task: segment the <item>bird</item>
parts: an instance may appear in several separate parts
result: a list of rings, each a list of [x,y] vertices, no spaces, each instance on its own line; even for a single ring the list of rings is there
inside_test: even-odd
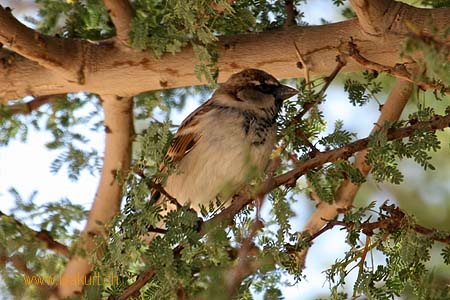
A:
[[[297,89],[281,84],[276,78],[264,71],[257,69],[245,69],[234,74],[214,92],[210,99],[204,103],[184,119],[174,137],[165,156],[172,168],[163,185],[164,193],[159,190],[154,191],[152,196],[153,202],[160,203],[169,197],[180,205],[190,204],[191,208],[198,212],[203,204],[207,208],[210,202],[219,198],[224,206],[230,203],[230,199],[253,179],[262,175],[269,162],[271,153],[275,146],[277,135],[277,118],[281,110],[283,101],[297,94]],[[165,200],[165,211],[176,209],[176,204]],[[166,165],[162,165],[161,170],[163,174],[168,169]]]

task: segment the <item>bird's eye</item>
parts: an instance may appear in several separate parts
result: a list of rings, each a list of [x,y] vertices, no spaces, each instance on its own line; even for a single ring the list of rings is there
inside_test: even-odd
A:
[[[276,87],[273,85],[265,84],[261,84],[257,86],[258,90],[262,92],[263,93],[269,94],[274,92],[274,91]]]

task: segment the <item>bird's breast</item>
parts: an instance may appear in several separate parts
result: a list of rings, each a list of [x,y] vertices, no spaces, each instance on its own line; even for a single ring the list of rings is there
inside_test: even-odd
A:
[[[201,204],[208,206],[209,202],[214,199],[219,193],[224,201],[229,198],[253,178],[262,174],[269,160],[276,138],[276,125],[268,119],[260,118],[255,114],[247,113],[240,113],[232,114],[216,111],[214,115],[204,117],[198,122],[196,131],[200,133],[200,137],[194,148],[178,163],[175,173],[168,177],[165,189],[181,203],[189,201],[195,210]]]

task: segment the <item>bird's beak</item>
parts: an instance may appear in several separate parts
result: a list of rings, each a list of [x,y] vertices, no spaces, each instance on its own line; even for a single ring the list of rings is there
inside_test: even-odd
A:
[[[299,93],[299,91],[291,87],[284,85],[282,85],[278,87],[275,93],[275,98],[282,101],[287,99]]]

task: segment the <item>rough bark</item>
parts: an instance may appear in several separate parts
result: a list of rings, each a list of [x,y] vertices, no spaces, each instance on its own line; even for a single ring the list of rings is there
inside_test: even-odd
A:
[[[1,7],[0,12],[0,42],[14,50],[0,49],[0,61],[4,67],[0,70],[0,103],[30,95],[39,96],[71,92],[86,91],[101,94],[114,94],[124,96],[132,96],[144,91],[179,87],[200,84],[194,73],[194,67],[198,62],[192,50],[189,46],[176,55],[167,54],[157,60],[150,52],[133,51],[119,47],[111,41],[98,43],[72,39],[52,38],[39,35],[37,39],[42,45],[37,48],[38,54],[31,50],[25,45],[35,44],[36,38],[29,28],[25,30],[21,24],[8,19],[9,12]],[[225,81],[231,74],[245,68],[252,67],[266,70],[278,78],[302,77],[303,72],[297,68],[295,42],[299,49],[312,74],[329,74],[335,66],[336,55],[347,51],[347,43],[352,39],[365,58],[386,66],[393,66],[404,61],[400,57],[400,50],[402,43],[409,33],[406,22],[429,33],[431,24],[442,30],[450,23],[450,9],[420,9],[397,3],[394,15],[390,14],[381,14],[377,24],[384,24],[385,32],[380,36],[368,34],[357,20],[352,20],[320,26],[300,27],[294,26],[274,31],[221,37],[218,43],[219,51],[219,82]],[[52,62],[53,56],[39,56],[39,49],[49,49],[59,57],[63,52],[65,60],[61,65]],[[343,71],[361,70],[366,67],[350,59]],[[22,32],[23,47],[18,47],[14,40],[15,32]],[[450,36],[444,43],[450,43]]]

